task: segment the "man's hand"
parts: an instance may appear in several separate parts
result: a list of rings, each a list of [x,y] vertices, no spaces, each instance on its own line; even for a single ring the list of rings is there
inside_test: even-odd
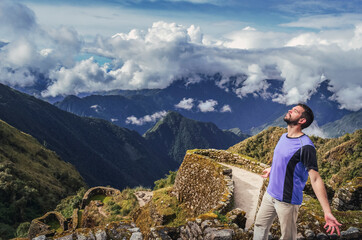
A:
[[[268,178],[270,174],[271,168],[269,168],[265,169],[262,173],[264,174],[262,175],[260,175],[264,178]]]
[[[343,225],[339,223],[334,216],[330,213],[331,214],[325,214],[326,225],[325,223],[324,228],[325,228],[327,233],[333,234],[335,230],[337,231],[338,235],[340,235],[340,231],[339,226]]]

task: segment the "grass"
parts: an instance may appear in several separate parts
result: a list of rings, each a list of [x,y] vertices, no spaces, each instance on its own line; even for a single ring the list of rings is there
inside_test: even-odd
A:
[[[176,227],[182,225],[186,223],[186,218],[187,218],[189,214],[187,213],[186,209],[183,208],[182,204],[179,204],[175,196],[171,194],[173,188],[171,187],[165,187],[167,188],[160,189],[156,191],[154,191],[153,199],[152,200],[155,207],[158,212],[159,213],[164,216],[165,220],[164,225],[167,226],[172,227]]]
[[[77,228],[80,227],[83,213],[84,210],[78,210],[78,219]]]
[[[324,232],[323,227],[325,223],[323,210],[318,200],[309,196],[310,195],[304,195],[304,200],[299,212],[298,221],[299,225],[303,225],[308,224],[312,227],[317,228],[311,230],[316,230]],[[362,211],[341,211],[333,210],[333,214],[342,225],[340,228],[342,232],[346,230],[350,227],[356,227],[360,229],[362,228]],[[319,227],[313,223],[317,221],[320,223]]]
[[[108,196],[100,194],[99,195],[95,195],[90,198],[90,201],[94,201],[96,200],[100,201],[105,204],[113,199],[112,198],[111,196]]]
[[[57,219],[53,219],[49,221],[48,220],[47,225],[51,226],[50,227],[50,229],[55,230],[57,233],[61,233],[63,230],[61,226],[60,225],[59,221]]]

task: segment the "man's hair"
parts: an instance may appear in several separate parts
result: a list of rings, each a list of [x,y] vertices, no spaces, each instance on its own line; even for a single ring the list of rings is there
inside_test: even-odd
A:
[[[304,111],[301,116],[301,118],[305,118],[306,120],[307,121],[303,124],[301,126],[302,129],[306,128],[310,126],[314,119],[314,115],[312,110],[306,105],[302,103],[299,103],[298,106],[301,106],[304,110]]]

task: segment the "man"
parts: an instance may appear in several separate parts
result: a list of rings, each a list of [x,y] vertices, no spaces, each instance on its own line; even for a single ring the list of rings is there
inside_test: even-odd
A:
[[[268,239],[269,230],[276,216],[278,216],[281,228],[281,239],[287,239],[289,240],[297,238],[297,228],[296,224],[298,211],[303,199],[303,190],[309,175],[313,189],[323,209],[326,223],[324,227],[328,233],[333,234],[334,230],[340,235],[339,225],[341,225],[332,214],[323,181],[318,172],[316,153],[315,147],[309,137],[302,132],[302,129],[306,128],[313,122],[314,118],[312,110],[307,106],[303,104],[298,105],[289,110],[284,119],[288,126],[288,132],[282,135],[274,151],[272,167],[264,170],[262,177],[266,178],[270,176],[269,184],[258,213],[254,227],[254,240],[264,239]]]

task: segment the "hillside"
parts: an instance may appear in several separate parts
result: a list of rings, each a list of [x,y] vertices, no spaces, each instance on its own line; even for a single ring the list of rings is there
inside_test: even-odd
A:
[[[333,187],[338,187],[357,177],[362,176],[362,130],[360,129],[351,134],[347,134],[341,137],[328,139],[312,136],[311,139],[315,145],[317,152],[319,171],[323,179]],[[286,129],[278,127],[270,127],[270,128],[229,148],[228,151],[236,152],[253,158],[264,163],[271,164],[274,149],[281,135],[286,132]]]
[[[72,165],[61,160],[57,154],[47,149],[31,136],[20,131],[0,120],[0,234],[0,238],[7,239],[12,238],[16,228],[22,222],[30,221],[34,218],[40,216],[45,212],[54,208],[61,199],[76,192],[80,188],[85,186],[84,181],[77,170]]]
[[[140,185],[151,186],[153,182],[161,177],[170,170],[176,169],[177,165],[164,156],[154,151],[147,143],[143,137],[136,132],[122,128],[100,119],[79,117],[73,114],[63,111],[48,103],[14,90],[4,85],[0,85],[0,118],[20,130],[33,136],[41,143],[48,148],[56,152],[64,161],[69,162],[75,166],[89,186],[102,185],[108,185],[119,188],[123,188],[127,186],[136,186]]]
[[[157,151],[164,152],[176,162],[181,162],[185,154],[188,149],[203,148],[211,148],[224,149],[244,139],[229,131],[221,131],[215,124],[196,121],[184,117],[180,114],[176,112],[169,112],[163,119],[156,123],[154,127],[148,130],[144,135],[145,138]]]
[[[322,131],[327,135],[325,136],[332,138],[339,137],[347,133],[352,133],[358,129],[362,129],[362,110],[359,110],[359,111],[352,113],[346,115],[340,119],[326,124],[321,127]]]

